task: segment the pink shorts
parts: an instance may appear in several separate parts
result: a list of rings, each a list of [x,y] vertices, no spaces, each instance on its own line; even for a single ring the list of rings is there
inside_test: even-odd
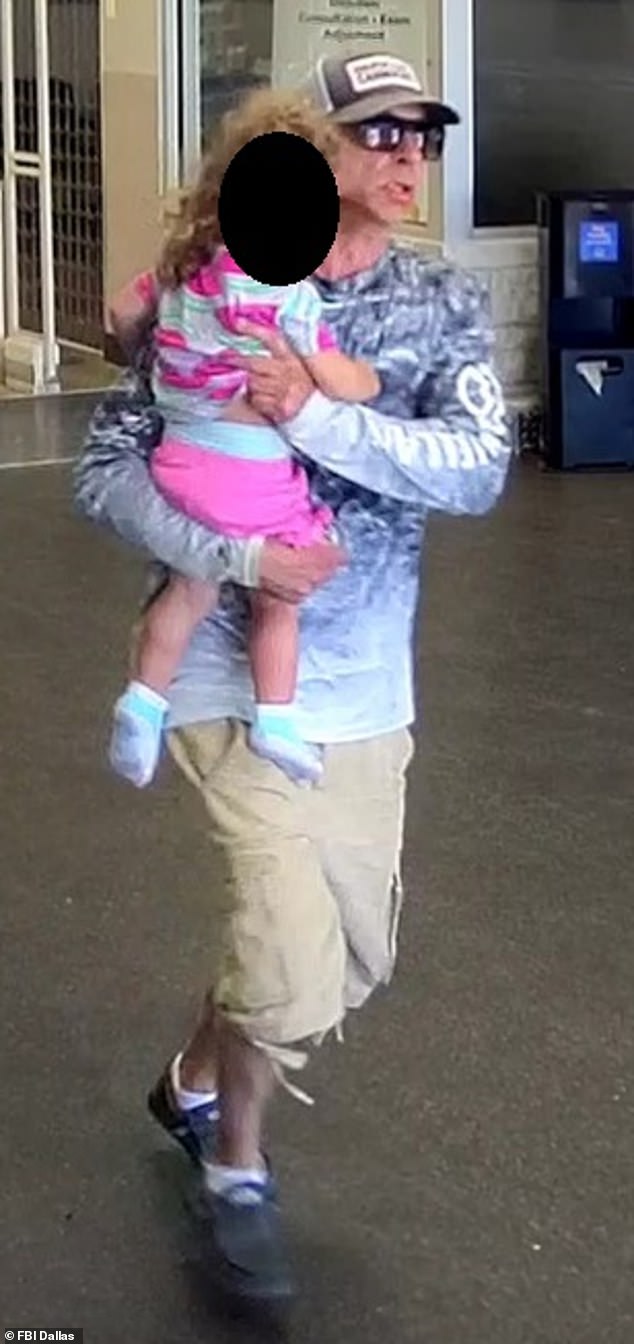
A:
[[[332,522],[330,509],[311,504],[306,473],[289,457],[261,461],[233,456],[167,439],[157,449],[152,458],[152,476],[160,492],[179,511],[222,535],[239,538],[263,536],[293,547],[303,547],[324,539]]]

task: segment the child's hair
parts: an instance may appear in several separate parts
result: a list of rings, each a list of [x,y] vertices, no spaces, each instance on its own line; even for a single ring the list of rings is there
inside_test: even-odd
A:
[[[222,241],[218,217],[218,204],[221,185],[225,172],[235,155],[246,145],[260,135],[275,132],[284,132],[300,136],[313,145],[332,163],[336,156],[339,140],[336,129],[307,99],[296,93],[267,89],[254,90],[236,109],[223,116],[219,131],[208,153],[204,156],[196,184],[182,196],[179,214],[164,245],[158,268],[159,281],[166,287],[175,288],[209,261],[215,249]]]

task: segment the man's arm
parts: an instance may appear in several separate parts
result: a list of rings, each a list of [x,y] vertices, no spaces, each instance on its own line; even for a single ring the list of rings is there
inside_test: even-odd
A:
[[[329,542],[317,543],[310,547],[295,549],[258,538],[238,540],[222,536],[171,508],[154,485],[149,469],[149,457],[161,438],[163,424],[141,375],[128,374],[122,385],[106,395],[93,416],[83,455],[74,472],[74,493],[77,509],[88,519],[112,530],[123,540],[144,551],[170,569],[189,577],[218,583],[233,582],[248,588],[259,588],[290,603],[302,602],[320,585],[329,580],[346,560],[345,551]]]
[[[279,426],[291,444],[321,465],[373,491],[451,514],[484,514],[496,503],[505,483],[511,452],[502,391],[492,366],[493,336],[485,295],[470,276],[449,271],[435,336],[433,365],[423,387],[420,402],[420,418],[405,422],[363,406],[334,403],[315,391],[296,417]]]
[[[153,272],[145,272],[120,289],[108,307],[108,325],[126,359],[133,363],[142,344],[151,339],[152,330],[157,320],[159,296],[157,279]]]
[[[140,378],[129,374],[126,382],[106,395],[93,415],[84,451],[74,473],[74,495],[77,508],[87,519],[108,527],[123,540],[144,551],[170,568],[190,578],[215,582],[233,581],[247,587],[257,587],[262,544],[259,539],[235,540],[217,534],[173,509],[156,488],[149,471],[149,457],[161,438],[162,428],[161,418]]]

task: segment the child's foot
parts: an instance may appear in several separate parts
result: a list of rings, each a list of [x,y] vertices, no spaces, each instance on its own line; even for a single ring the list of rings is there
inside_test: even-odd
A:
[[[298,732],[292,707],[288,705],[258,705],[256,709],[256,719],[249,732],[249,745],[256,754],[278,766],[294,782],[300,784],[313,784],[319,781],[323,773],[322,759],[318,749],[305,742]]]
[[[109,751],[109,760],[115,772],[128,780],[138,788],[146,787],[151,781],[157,769],[161,748],[163,727],[167,709],[167,700],[139,682],[133,682],[116,704],[114,712],[114,722]]]

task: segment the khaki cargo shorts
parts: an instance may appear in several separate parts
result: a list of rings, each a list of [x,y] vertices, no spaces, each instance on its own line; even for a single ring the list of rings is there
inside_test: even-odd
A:
[[[400,864],[403,831],[406,772],[413,753],[412,737],[406,729],[362,742],[326,747],[323,783],[311,790],[297,787],[275,766],[261,760],[248,749],[245,727],[234,720],[188,727],[169,734],[169,745],[176,763],[201,794],[207,812],[218,873],[211,896],[218,921],[217,956],[211,998],[219,1011],[283,1067],[300,1067],[307,1060],[299,1045],[320,1042],[329,1031],[340,1028],[348,1009],[359,1008],[378,985],[389,982],[394,968],[402,892]]]

